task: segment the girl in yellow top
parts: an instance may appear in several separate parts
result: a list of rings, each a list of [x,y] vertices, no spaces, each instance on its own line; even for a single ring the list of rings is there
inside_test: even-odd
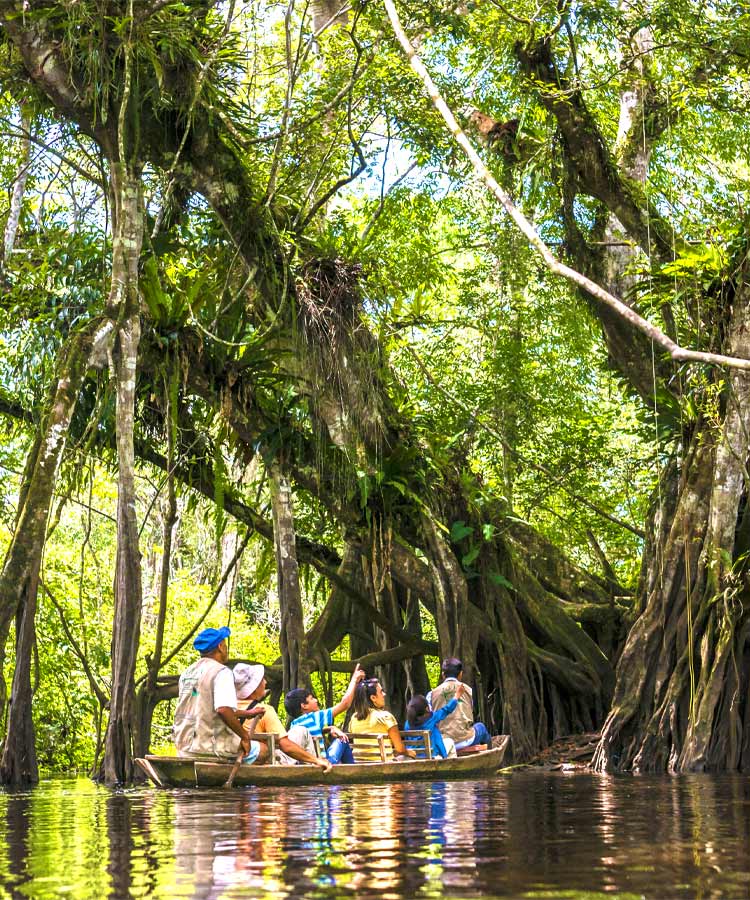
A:
[[[386,696],[380,683],[377,678],[362,680],[356,687],[353,704],[354,711],[350,723],[350,731],[354,734],[360,733],[373,734],[388,734],[396,757],[407,757],[412,758],[416,756],[415,751],[406,748],[401,737],[396,719],[385,707]],[[362,759],[356,750],[355,745],[355,759]]]

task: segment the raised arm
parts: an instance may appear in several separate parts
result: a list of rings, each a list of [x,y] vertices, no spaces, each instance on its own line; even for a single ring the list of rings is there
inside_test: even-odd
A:
[[[357,664],[353,673],[346,691],[339,703],[332,707],[333,717],[349,709],[353,700],[356,687],[359,682],[364,678],[365,674],[358,664]]]
[[[443,707],[433,713],[431,718],[434,725],[442,721],[448,716],[456,710],[458,703],[458,697],[454,697]]]

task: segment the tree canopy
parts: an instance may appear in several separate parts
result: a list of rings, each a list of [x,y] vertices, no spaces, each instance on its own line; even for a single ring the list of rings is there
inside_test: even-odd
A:
[[[169,723],[168,700],[198,624],[232,621],[232,655],[268,663],[273,699],[299,683],[330,693],[358,660],[380,674],[398,716],[410,694],[427,691],[439,656],[459,655],[477,686],[478,711],[495,732],[510,733],[516,759],[528,758],[557,736],[604,727],[595,762],[600,769],[736,769],[748,765],[747,465],[749,455],[746,236],[748,15],[729,4],[425,2],[396,3],[403,34],[462,130],[452,134],[403,52],[388,4],[259,0],[0,0],[0,164],[8,189],[0,198],[5,233],[0,265],[0,468],[0,540],[6,552],[0,585],[4,781],[35,780],[38,765],[88,765],[112,784],[132,778],[132,761]],[[535,247],[504,212],[498,196],[526,217]],[[541,241],[572,277],[562,278],[538,253]],[[467,139],[479,154],[473,167],[459,144]]]

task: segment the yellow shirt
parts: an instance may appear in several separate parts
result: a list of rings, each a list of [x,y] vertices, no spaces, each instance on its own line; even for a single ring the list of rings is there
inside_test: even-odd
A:
[[[273,707],[267,705],[263,716],[261,717],[255,730],[259,733],[273,733],[280,737],[287,737],[287,731],[282,724],[276,711]]]
[[[354,734],[360,733],[373,734],[387,734],[390,728],[399,726],[393,714],[385,710],[371,708],[367,718],[361,721],[354,714],[350,721],[350,732]],[[355,762],[380,761],[380,755],[377,749],[358,745],[355,738],[353,749]],[[386,744],[386,754],[391,752]]]
[[[280,737],[287,737],[287,731],[281,722],[275,709],[269,705],[265,705],[265,712],[260,718],[255,728],[255,733],[273,733]],[[237,708],[242,709],[247,709],[249,705],[249,701],[245,700],[238,700]],[[246,719],[243,723],[243,727],[247,728],[252,719]]]
[[[358,719],[356,715],[353,715],[350,721],[350,729],[351,733],[387,733],[391,727],[398,727],[397,720],[389,711],[382,709],[371,708],[367,718],[363,720]]]

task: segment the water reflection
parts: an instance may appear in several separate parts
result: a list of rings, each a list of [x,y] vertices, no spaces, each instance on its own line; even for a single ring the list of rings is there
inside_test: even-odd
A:
[[[483,782],[311,788],[157,792],[146,789],[116,794],[82,779],[50,780],[29,793],[0,793],[0,897],[152,897],[156,898],[327,897],[429,898],[490,896],[501,897],[746,897],[750,891],[750,782],[743,777],[611,778],[524,773]]]
[[[24,860],[28,858],[31,808],[29,796],[22,795],[8,797],[6,801],[5,816],[8,840],[3,847],[3,871],[7,871],[11,888],[23,883],[25,879],[25,873]]]

